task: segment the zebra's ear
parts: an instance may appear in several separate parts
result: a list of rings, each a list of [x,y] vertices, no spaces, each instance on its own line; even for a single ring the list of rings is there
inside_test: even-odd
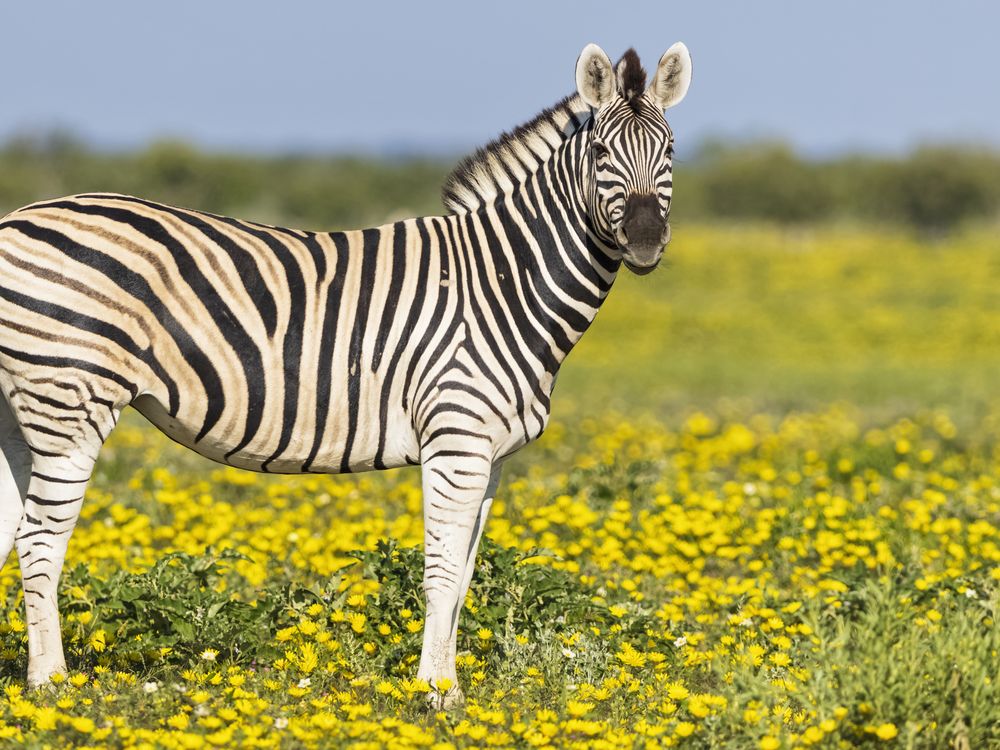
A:
[[[578,93],[589,106],[598,109],[611,101],[615,95],[615,75],[611,61],[604,51],[596,44],[590,43],[583,50],[578,59],[576,67],[576,80]]]
[[[686,46],[681,42],[677,42],[664,53],[659,62],[652,82],[648,90],[651,99],[659,108],[665,110],[679,103],[687,93],[691,80],[692,64],[690,54]]]

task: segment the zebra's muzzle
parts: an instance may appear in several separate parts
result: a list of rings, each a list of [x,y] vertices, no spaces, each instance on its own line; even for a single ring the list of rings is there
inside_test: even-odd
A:
[[[639,275],[643,275],[653,270],[658,264],[665,246],[670,240],[670,227],[666,217],[661,210],[656,195],[632,195],[627,199],[622,220],[615,232],[625,265],[631,271]]]

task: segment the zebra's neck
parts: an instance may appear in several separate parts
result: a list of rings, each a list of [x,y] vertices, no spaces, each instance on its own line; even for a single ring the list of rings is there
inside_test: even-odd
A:
[[[565,142],[510,194],[475,212],[475,223],[482,227],[483,246],[480,251],[502,285],[509,284],[516,293],[508,296],[509,303],[518,308],[520,327],[526,330],[526,341],[552,376],[594,319],[615,280],[620,263],[614,252],[595,235],[588,220],[579,164],[582,140],[582,130]]]

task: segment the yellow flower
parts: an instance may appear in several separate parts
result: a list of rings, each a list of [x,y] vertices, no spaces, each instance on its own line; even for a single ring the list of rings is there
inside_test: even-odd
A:
[[[70,720],[70,724],[73,729],[84,734],[89,734],[93,732],[95,728],[95,722],[88,717],[75,717]]]
[[[689,692],[683,684],[679,682],[673,682],[668,687],[667,693],[670,698],[674,700],[682,700],[688,697]]]
[[[48,707],[41,707],[37,709],[32,717],[34,728],[39,731],[47,731],[55,728],[58,713],[54,708]]]
[[[568,700],[566,706],[567,712],[570,716],[578,718],[584,716],[594,708],[594,704],[590,703],[581,702],[573,700]]]
[[[400,686],[408,696],[412,696],[416,694],[423,694],[430,691],[430,686],[425,680],[407,679],[400,682]]]
[[[777,652],[772,654],[771,654],[769,658],[772,663],[779,667],[785,667],[789,665],[791,661],[791,659],[787,653],[783,652]]]
[[[630,643],[624,642],[615,656],[627,666],[639,668],[643,667],[646,663],[646,656],[633,648]]]
[[[696,696],[691,699],[688,705],[688,710],[691,715],[699,719],[704,718],[710,714],[710,709],[703,699]]]
[[[87,683],[88,679],[87,675],[80,673],[76,673],[70,677],[68,681],[72,686],[77,688],[81,687]]]
[[[353,613],[348,616],[348,620],[351,628],[354,632],[359,634],[364,632],[366,624],[366,616],[361,613]]]
[[[824,738],[824,731],[818,726],[809,726],[802,735],[811,745],[819,742]]]
[[[303,643],[300,647],[300,655],[298,661],[298,666],[301,672],[305,674],[311,673],[318,665],[318,656],[313,646],[309,643]]]
[[[480,641],[488,641],[493,638],[493,634],[492,630],[486,628],[482,628],[477,631],[477,636]]]
[[[885,741],[891,740],[897,736],[898,732],[896,726],[892,723],[884,723],[877,727],[875,734],[878,738]]]
[[[88,642],[92,650],[99,653],[104,651],[106,647],[106,634],[101,628],[93,632]]]
[[[760,750],[778,750],[781,746],[780,740],[772,736],[768,735],[761,739],[759,745]]]
[[[186,729],[190,723],[190,717],[185,713],[179,713],[169,717],[166,721],[167,725],[173,728],[180,730]]]
[[[37,709],[31,702],[20,698],[15,698],[10,701],[11,713],[17,718],[29,718],[33,716]]]
[[[689,737],[695,730],[695,725],[690,722],[679,722],[675,728],[675,734],[680,737]]]

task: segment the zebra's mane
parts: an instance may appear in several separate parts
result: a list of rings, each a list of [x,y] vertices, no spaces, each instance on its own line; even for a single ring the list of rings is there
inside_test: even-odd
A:
[[[591,117],[590,107],[576,93],[544,110],[531,120],[500,136],[461,161],[445,181],[442,196],[445,207],[456,214],[473,211],[492,202],[502,195],[509,194],[521,184]]]

